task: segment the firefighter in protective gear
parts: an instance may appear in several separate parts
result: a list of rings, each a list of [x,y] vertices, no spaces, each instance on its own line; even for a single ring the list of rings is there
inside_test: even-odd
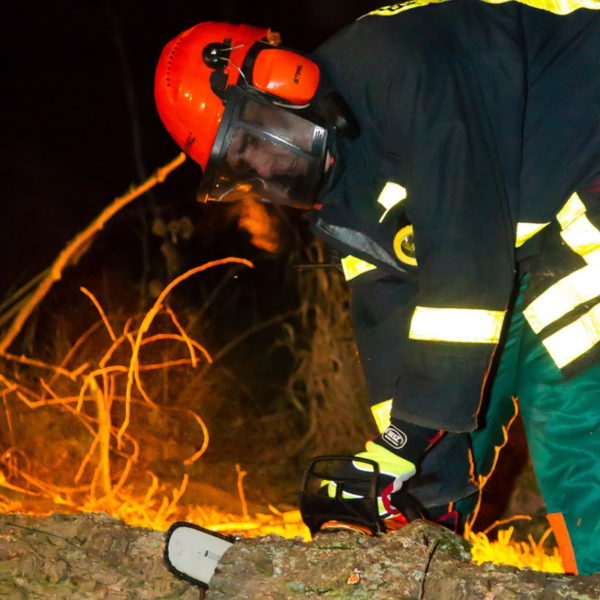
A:
[[[600,2],[593,0],[531,0],[511,2],[409,0],[371,12],[326,42],[309,58],[271,44],[269,31],[204,23],[177,37],[164,51],[157,70],[156,97],[162,120],[182,148],[203,166],[205,198],[230,201],[246,194],[265,201],[312,207],[309,216],[314,231],[344,254],[342,265],[350,286],[356,338],[380,435],[359,456],[376,460],[388,478],[382,493],[382,511],[394,512],[389,495],[401,486],[417,498],[433,518],[477,490],[478,473],[486,473],[518,399],[540,488],[568,571],[585,574],[600,571],[600,456],[598,395],[600,391],[600,87],[598,60],[600,49]],[[305,91],[298,96],[292,92],[300,83]]]

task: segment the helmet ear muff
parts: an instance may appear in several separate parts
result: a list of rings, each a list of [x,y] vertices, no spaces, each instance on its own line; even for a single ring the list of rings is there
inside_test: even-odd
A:
[[[248,72],[250,81],[253,87],[293,105],[302,105],[309,104],[316,94],[320,79],[320,70],[316,63],[304,56],[296,52],[258,42],[250,52],[244,66],[244,71]]]

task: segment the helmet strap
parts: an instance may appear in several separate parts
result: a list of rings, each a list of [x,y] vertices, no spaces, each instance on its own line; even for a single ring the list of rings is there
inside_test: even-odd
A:
[[[350,108],[344,99],[338,92],[332,91],[324,95],[320,102],[324,114],[329,125],[335,132],[339,136],[349,139],[356,139],[360,134],[360,127]]]

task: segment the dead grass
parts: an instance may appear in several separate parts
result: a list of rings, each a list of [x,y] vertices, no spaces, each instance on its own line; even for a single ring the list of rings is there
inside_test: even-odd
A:
[[[349,315],[349,293],[341,272],[331,266],[326,268],[306,270],[299,275],[301,304],[299,310],[299,327],[287,325],[284,330],[284,343],[296,359],[296,367],[291,375],[286,388],[286,397],[302,416],[306,427],[293,450],[315,455],[357,451],[368,438],[376,435],[375,426],[369,412],[364,379],[358,356]],[[309,263],[326,263],[328,259],[323,245],[314,241],[306,251]]]

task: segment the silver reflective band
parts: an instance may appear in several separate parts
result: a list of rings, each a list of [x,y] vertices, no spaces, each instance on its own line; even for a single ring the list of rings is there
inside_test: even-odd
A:
[[[506,311],[494,311],[477,309],[438,308],[417,306],[414,312],[410,327],[409,338],[417,340],[480,343],[497,343],[499,340]]]
[[[600,305],[596,305],[580,318],[542,341],[554,361],[559,368],[562,368],[594,347],[600,340]]]
[[[588,265],[574,272],[560,280],[549,288],[529,304],[523,311],[526,318],[534,332],[538,333],[547,326],[560,318],[581,304],[595,297],[600,295],[600,264],[596,265]]]

